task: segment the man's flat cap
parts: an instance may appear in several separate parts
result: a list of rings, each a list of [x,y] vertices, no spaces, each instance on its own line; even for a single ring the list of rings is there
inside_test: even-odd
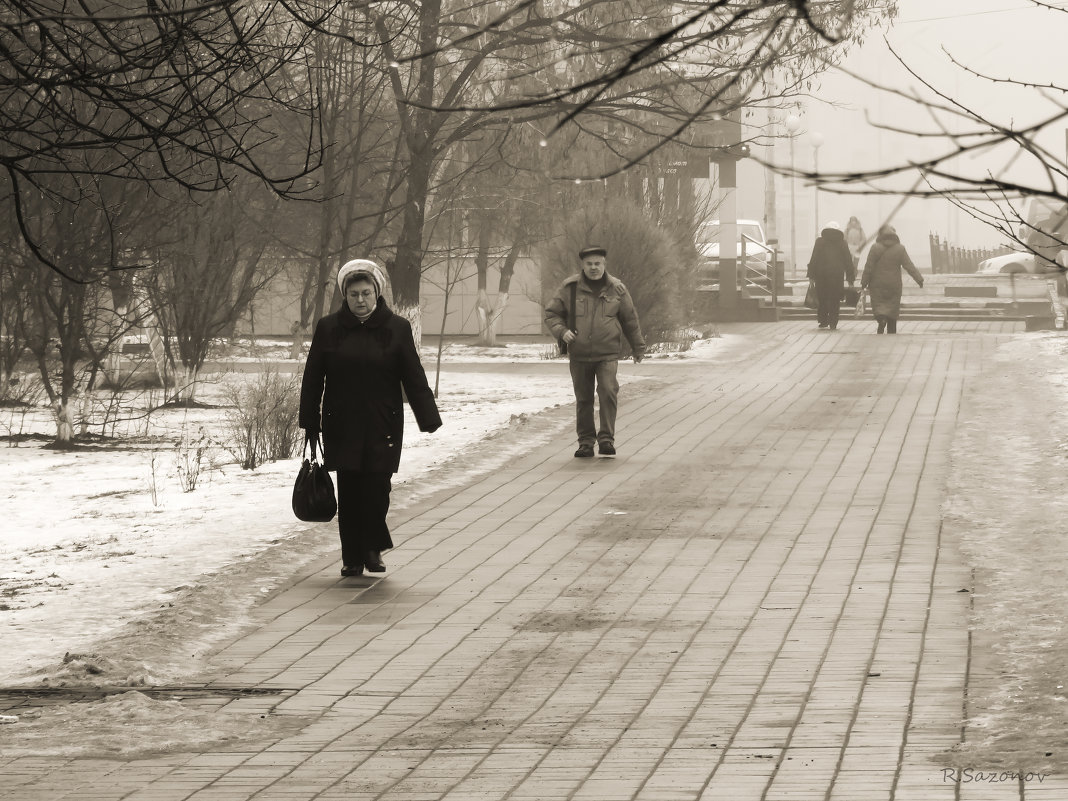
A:
[[[579,251],[578,256],[580,260],[590,256],[598,255],[603,256],[607,256],[607,251],[604,247],[598,246],[587,246]]]

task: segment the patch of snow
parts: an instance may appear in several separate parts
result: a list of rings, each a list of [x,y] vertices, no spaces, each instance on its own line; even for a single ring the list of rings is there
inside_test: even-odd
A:
[[[313,526],[294,519],[289,502],[299,458],[265,464],[254,471],[243,470],[219,448],[208,455],[195,491],[184,492],[175,467],[182,455],[175,445],[182,427],[197,426],[216,439],[224,439],[223,408],[158,411],[149,443],[65,452],[30,446],[0,448],[4,525],[0,540],[0,619],[5,625],[4,648],[0,650],[0,681],[10,685],[16,678],[57,664],[66,652],[86,652],[93,643],[112,637],[146,613],[188,608],[190,594],[206,577],[256,559],[263,552],[279,548],[291,552],[268,580],[243,579],[269,591],[300,567],[300,543],[315,557],[332,546],[336,534],[331,525]],[[481,440],[515,420],[573,400],[568,374],[529,374],[510,368],[508,373],[452,371],[443,377],[439,403],[445,425],[434,434],[421,434],[407,409],[406,440],[395,488],[424,491],[421,481],[458,454],[477,449]],[[145,653],[137,653],[130,673],[165,679],[183,666],[152,668],[154,646],[146,640]],[[37,412],[31,427],[47,435],[52,424],[47,412]],[[434,479],[439,483],[464,479],[458,475]],[[247,594],[248,582],[234,588],[237,595]]]
[[[303,717],[265,713],[233,712],[183,703],[183,697],[154,698],[134,689],[97,700],[67,704],[49,705],[31,715],[23,715],[19,723],[0,731],[0,754],[4,757],[34,756],[115,758],[145,756],[155,752],[206,750],[240,741],[276,740],[308,724]]]

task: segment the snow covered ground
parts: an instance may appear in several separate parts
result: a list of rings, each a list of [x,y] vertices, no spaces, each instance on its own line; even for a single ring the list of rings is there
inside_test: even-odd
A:
[[[1063,773],[1068,769],[1068,646],[1066,561],[1068,557],[1068,493],[1065,482],[1065,462],[1068,451],[1064,411],[1068,388],[1068,338],[1060,331],[1019,337],[1002,348],[971,383],[952,449],[952,467],[943,515],[944,532],[958,541],[975,578],[973,602],[973,659],[968,706],[969,724],[966,743],[948,757],[946,765]]]

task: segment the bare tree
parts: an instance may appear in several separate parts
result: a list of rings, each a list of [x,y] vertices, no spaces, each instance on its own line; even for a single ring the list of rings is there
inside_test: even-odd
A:
[[[279,269],[281,261],[264,259],[270,240],[265,231],[270,230],[275,201],[259,192],[255,184],[245,181],[226,192],[206,196],[198,203],[175,204],[156,250],[156,264],[141,277],[166,348],[167,358],[176,378],[176,403],[193,404],[198,376],[216,339],[230,335],[242,314]]]
[[[919,129],[884,120],[869,120],[875,128],[903,138],[899,153],[919,154],[853,171],[797,170],[792,174],[818,185],[821,190],[840,193],[945,199],[1031,252],[1051,271],[1058,251],[1068,248],[1068,209],[1065,205],[1068,165],[1064,153],[1064,132],[1068,119],[1068,82],[1042,83],[977,70],[947,52],[948,63],[955,67],[959,76],[985,83],[993,90],[1008,87],[1046,107],[1036,111],[1033,119],[1020,120],[1020,107],[1014,104],[1001,105],[994,111],[969,104],[917,70],[891,48],[892,54],[914,79],[913,87],[890,87],[852,73],[852,77],[876,93],[884,93],[918,109],[929,123]],[[1023,213],[1021,200],[1039,199],[1048,213],[1028,217]],[[1039,0],[1028,0],[1033,7],[1067,15],[1068,9]],[[791,174],[784,166],[766,163],[781,174]]]
[[[191,3],[150,0],[142,12],[117,3],[90,8],[54,0],[9,0],[0,19],[0,61],[5,77],[0,90],[0,179],[21,236],[36,259],[72,282],[92,282],[118,266],[115,250],[95,250],[92,260],[74,256],[33,230],[31,209],[37,194],[46,193],[54,204],[101,206],[106,199],[96,191],[102,178],[148,185],[180,186],[192,191],[215,191],[227,187],[239,173],[251,174],[281,195],[301,194],[317,157],[312,103],[289,78],[294,66],[300,63],[308,30],[277,4],[255,4],[232,0],[209,0]],[[276,136],[270,122],[275,115],[304,120],[304,147],[287,160],[264,163],[262,150]]]
[[[75,400],[92,390],[94,380],[109,355],[137,320],[129,316],[117,314],[108,285],[101,282],[90,283],[69,281],[40,263],[22,242],[6,249],[19,285],[13,301],[22,307],[13,319],[16,332],[31,353],[51,405],[57,428],[54,447],[72,448],[76,421]],[[143,208],[129,183],[97,178],[95,190],[104,202],[98,206],[74,206],[57,202],[42,193],[26,199],[25,205],[33,222],[31,233],[41,241],[56,242],[57,252],[67,264],[77,264],[79,259],[101,263],[123,248],[119,231],[135,229]]]
[[[101,203],[87,175],[216,192],[246,172],[282,196],[314,198],[326,203],[345,196],[346,214],[323,213],[313,249],[319,272],[311,276],[298,327],[323,308],[329,261],[354,248],[387,256],[400,310],[416,317],[429,206],[446,187],[441,166],[459,144],[490,131],[497,140],[528,121],[548,120],[546,131],[596,136],[606,145],[599,176],[625,170],[693,126],[738,106],[799,93],[830,51],[894,5],[873,0],[689,0],[668,4],[636,4],[599,0],[576,4],[555,0],[507,0],[323,3],[252,4],[238,0],[213,0],[175,7],[153,1],[140,13],[119,6],[89,12],[16,0],[0,24],[0,60],[16,78],[3,91],[5,148],[0,148],[0,164],[20,232],[38,259],[73,280],[88,281],[119,265],[113,256],[98,263],[65,263],[27,226],[26,197],[41,190],[63,203]],[[320,174],[323,189],[312,193],[311,177],[320,156],[317,124],[324,109],[341,122],[328,138],[339,162]],[[352,109],[375,108],[385,79],[393,109],[370,126],[352,125]],[[368,184],[363,153],[388,153],[387,140],[396,150],[374,170],[383,179]],[[350,77],[330,85],[330,58],[340,54]],[[357,102],[329,109],[353,84],[362,88]],[[790,76],[783,89],[768,90],[772,71]],[[368,131],[374,133],[368,146],[340,147]],[[564,159],[556,175],[574,177],[578,166]],[[283,150],[271,145],[282,130],[292,146]],[[347,48],[332,49],[324,40],[332,37]],[[375,202],[359,197],[371,188]]]
[[[391,66],[390,78],[407,164],[393,278],[400,307],[416,308],[428,211],[435,189],[435,169],[455,144],[494,130],[502,134],[532,121],[549,119],[545,138],[591,136],[605,145],[595,170],[563,156],[551,175],[557,178],[601,178],[624,171],[669,142],[680,140],[691,126],[711,120],[744,104],[771,103],[806,90],[806,81],[824,66],[829,51],[854,37],[872,20],[894,12],[894,4],[865,0],[849,2],[724,2],[633,4],[598,0],[577,4],[544,0],[452,4],[444,0],[426,0],[404,6],[368,7],[380,47]],[[771,72],[790,76],[784,88],[771,89]],[[526,166],[532,168],[539,157],[530,154]]]
[[[546,136],[552,136],[575,126],[597,135],[611,130],[610,154],[596,170],[568,170],[563,177],[603,178],[631,167],[656,150],[676,141],[694,144],[691,127],[719,119],[740,108],[779,103],[811,90],[813,77],[837,59],[848,45],[861,41],[869,27],[896,15],[896,3],[877,0],[693,0],[648,6],[597,0],[579,4],[542,0],[521,3],[437,47],[426,47],[408,58],[419,63],[436,54],[455,52],[468,42],[492,39],[496,45],[488,54],[497,70],[486,86],[482,103],[462,102],[470,96],[454,95],[452,101],[434,106],[439,111],[519,113],[539,108],[548,111],[555,120]]]
[[[32,276],[30,270],[24,269],[18,255],[5,251],[0,257],[0,403],[17,398],[20,379],[18,373],[20,363],[27,354],[27,344],[25,336]]]
[[[392,195],[403,181],[404,160],[398,158],[397,122],[388,93],[388,72],[380,54],[371,48],[354,46],[352,40],[372,38],[371,23],[357,4],[344,4],[317,26],[307,45],[309,81],[314,88],[323,141],[321,165],[315,174],[319,185],[308,195],[318,202],[289,201],[287,215],[292,222],[281,238],[284,246],[303,256],[299,318],[294,321],[294,359],[313,321],[326,312],[334,293],[333,275],[339,265],[350,258],[373,256],[399,211]]]

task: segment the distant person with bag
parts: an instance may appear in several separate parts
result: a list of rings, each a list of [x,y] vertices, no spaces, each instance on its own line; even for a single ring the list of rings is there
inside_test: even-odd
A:
[[[892,226],[886,225],[880,228],[875,242],[869,251],[861,281],[861,287],[870,293],[870,308],[877,321],[877,334],[896,334],[903,286],[901,270],[905,270],[922,289],[924,282],[923,276],[914,265]]]
[[[345,263],[338,272],[337,283],[344,299],[340,310],[317,321],[303,376],[298,423],[312,442],[322,433],[324,467],[337,471],[338,522],[342,553],[342,576],[361,576],[364,570],[383,573],[382,552],[394,546],[386,522],[392,476],[399,468],[403,430],[403,399],[405,395],[421,431],[435,432],[442,423],[420,359],[409,321],[389,310],[382,293],[387,279],[377,264],[360,258]]]
[[[815,243],[808,265],[808,277],[814,284],[816,289],[818,328],[836,330],[844,293],[844,284],[847,280],[850,288],[854,287],[856,277],[854,264],[839,223],[830,220],[825,226]]]
[[[618,405],[618,363],[625,339],[630,345],[635,363],[642,362],[646,347],[633,301],[625,285],[607,272],[607,251],[604,247],[590,246],[579,251],[580,272],[567,278],[545,309],[545,324],[568,354],[576,401],[576,428],[579,446],[574,455],[580,458],[593,457],[595,442],[601,455],[615,456],[615,427]],[[594,412],[595,388],[599,404],[600,429],[596,427]]]

